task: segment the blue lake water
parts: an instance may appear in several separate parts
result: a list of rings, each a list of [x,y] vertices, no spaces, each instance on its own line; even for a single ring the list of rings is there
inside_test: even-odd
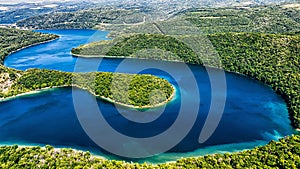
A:
[[[81,125],[74,107],[73,95],[79,97],[84,112],[87,116],[95,111],[91,106],[93,98],[88,92],[80,89],[65,88],[53,89],[35,94],[23,96],[0,103],[0,144],[7,145],[15,144],[30,145],[42,145],[49,144],[58,147],[70,147],[82,150],[87,150],[110,159],[124,159],[129,161],[148,162],[156,163],[175,160],[184,157],[196,156],[221,152],[232,152],[252,148],[293,133],[294,131],[290,124],[286,105],[282,99],[272,91],[270,87],[266,86],[261,83],[237,74],[226,72],[226,103],[222,117],[214,133],[203,143],[199,144],[198,139],[209,113],[212,98],[222,98],[224,94],[221,90],[212,94],[211,80],[208,72],[212,71],[216,74],[222,74],[221,70],[206,68],[195,65],[187,65],[193,74],[185,73],[180,63],[157,61],[138,60],[132,59],[128,60],[121,70],[119,64],[124,63],[124,59],[82,59],[71,57],[70,50],[74,47],[86,43],[106,39],[107,32],[88,30],[49,30],[40,32],[59,34],[61,38],[54,41],[25,49],[9,56],[5,61],[6,66],[22,70],[30,68],[43,68],[67,71],[92,71],[96,70],[112,72],[133,73],[137,72],[157,75],[170,81],[177,89],[176,96],[165,108],[157,119],[154,118],[162,108],[157,108],[141,112],[125,107],[116,109],[114,105],[101,100],[97,100],[97,105],[106,121],[118,132],[131,137],[144,138],[156,136],[170,128],[179,116],[179,110],[185,106],[191,109],[184,109],[185,118],[193,117],[192,110],[195,105],[199,105],[194,124],[188,134],[175,146],[167,152],[147,158],[139,159],[130,159],[112,155],[93,142]],[[124,142],[120,144],[120,151],[130,151],[129,143]],[[100,127],[99,135],[106,137],[110,134],[101,129],[102,124],[96,125]],[[139,118],[150,122],[146,123],[133,122],[133,118]],[[154,67],[162,67],[173,73],[172,75]],[[193,86],[192,80],[197,81],[197,88]],[[194,98],[198,95],[194,92],[199,90],[200,98]],[[139,149],[149,150],[149,148],[139,147]],[[186,106],[181,103],[184,99]],[[182,123],[183,128],[188,124]],[[143,67],[147,68],[141,71]]]

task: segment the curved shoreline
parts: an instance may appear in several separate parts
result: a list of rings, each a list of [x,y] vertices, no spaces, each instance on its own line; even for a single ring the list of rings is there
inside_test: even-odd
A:
[[[60,38],[57,34],[56,36],[57,36],[56,38],[41,42],[36,43],[29,45],[23,47],[15,50],[11,52],[3,58],[2,62],[3,64],[1,65],[5,66],[4,63],[5,59],[11,55],[24,49],[25,49],[36,46],[43,44],[45,44],[56,40]]]
[[[84,90],[95,96],[97,98],[99,98],[103,100],[120,106],[137,109],[144,109],[155,108],[160,107],[165,105],[175,98],[176,93],[176,89],[172,84],[173,91],[171,96],[164,101],[155,105],[151,105],[139,106],[130,105],[123,103],[112,100],[114,99],[103,97],[105,96],[99,96],[87,89],[81,87],[77,85],[73,85],[69,86],[70,85],[67,85],[63,86],[59,86],[47,87],[36,90],[31,91],[23,93],[18,94],[13,96],[5,97],[7,98],[0,98],[0,103],[3,102],[13,100],[18,98],[19,97],[31,95],[39,93],[46,91],[53,90],[51,89],[65,88],[69,87],[71,88],[75,87],[79,89]]]
[[[11,96],[2,98],[0,98],[0,103],[3,102],[4,102],[16,99],[19,97],[26,96],[28,96],[43,92],[48,91],[52,89],[56,89],[61,88],[70,87],[72,86],[57,86],[50,88],[51,87],[47,87],[31,91],[26,92]]]
[[[173,62],[178,63],[182,63],[190,65],[196,65],[203,66],[205,68],[216,69],[222,71],[226,71],[227,73],[231,73],[236,74],[243,77],[246,77],[261,83],[269,87],[276,93],[276,91],[272,89],[272,86],[256,79],[254,77],[248,76],[248,75],[237,72],[226,70],[222,68],[218,67],[211,66],[207,65],[201,65],[197,64],[187,63],[183,61],[175,60],[168,60],[162,59],[164,60],[157,60],[159,61]],[[75,57],[88,58],[102,58],[119,59],[129,59],[146,60],[150,60],[150,59],[144,58],[137,58],[129,56],[117,56],[99,55],[85,55],[75,54],[71,52],[70,53],[71,55]],[[152,59],[152,60],[157,61],[154,59]]]
[[[185,63],[184,61],[176,60],[164,60],[166,59],[161,60],[157,59],[143,58],[138,58],[130,56],[117,56],[101,55],[85,55],[75,54],[71,52],[70,53],[73,57],[86,58],[103,58],[118,59],[132,59],[147,60],[163,61],[171,62],[180,63]]]
[[[104,97],[102,96],[98,96],[94,93],[88,90],[84,89],[84,90],[88,91],[95,96],[102,99],[103,100],[104,100],[111,103],[116,104],[120,106],[131,108],[138,109],[146,109],[155,108],[163,106],[167,104],[175,98],[176,93],[176,89],[172,84],[173,91],[170,97],[168,98],[164,101],[160,103],[153,105],[138,106],[130,105],[123,103],[112,100],[114,99]],[[83,89],[77,86],[75,86],[81,89]]]

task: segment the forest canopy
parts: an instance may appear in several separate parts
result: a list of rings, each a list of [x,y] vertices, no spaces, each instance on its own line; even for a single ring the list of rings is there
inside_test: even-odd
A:
[[[144,168],[151,169],[157,169],[162,168],[166,169],[191,168],[208,168],[212,169],[219,168],[235,168],[239,169],[246,168],[279,168],[300,169],[300,136],[288,136],[288,137],[281,139],[277,142],[273,141],[266,145],[242,152],[229,154],[229,153],[222,154],[208,155],[201,157],[186,158],[178,160],[174,162],[155,165],[151,164],[146,164],[130,163],[122,161],[107,160],[93,156],[88,152],[83,152],[65,148],[61,149],[56,149],[53,147],[48,145],[45,147],[20,147],[16,145],[14,146],[4,146],[0,147],[0,168],[109,168],[122,169],[135,168],[140,169]]]

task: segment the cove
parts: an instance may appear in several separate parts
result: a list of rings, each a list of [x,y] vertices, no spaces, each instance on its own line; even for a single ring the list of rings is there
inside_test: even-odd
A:
[[[163,71],[156,69],[147,69],[140,72],[159,76],[168,79],[182,94],[177,93],[176,97],[168,104],[159,118],[149,123],[136,123],[124,117],[136,117],[140,112],[124,107],[117,110],[114,105],[101,100],[97,100],[98,106],[106,120],[116,131],[132,137],[143,138],[154,136],[162,133],[172,125],[177,118],[182,97],[192,106],[196,104],[193,94],[196,89],[189,87],[190,80],[194,78],[197,82],[200,95],[200,107],[195,124],[186,137],[168,152],[144,159],[126,159],[110,154],[94,143],[84,131],[79,122],[73,105],[72,93],[81,96],[86,112],[95,111],[89,107],[91,95],[82,89],[76,89],[72,92],[72,88],[65,88],[53,89],[35,94],[18,97],[12,100],[0,102],[0,144],[5,145],[19,144],[24,145],[44,145],[49,144],[58,147],[69,147],[83,150],[87,150],[110,159],[120,159],[130,161],[158,163],[175,160],[182,157],[196,156],[222,152],[232,152],[252,148],[259,145],[263,145],[269,142],[293,133],[294,131],[290,124],[286,105],[281,98],[272,91],[270,87],[266,86],[261,83],[237,74],[226,72],[227,90],[225,109],[221,120],[214,134],[203,144],[198,143],[198,138],[208,114],[211,103],[211,87],[207,71],[204,67],[195,65],[188,65],[189,69],[193,72],[193,76],[183,75],[176,65],[180,63],[129,59],[132,65],[141,65],[146,67],[153,64],[164,66],[176,70],[176,78]],[[69,53],[72,48],[84,43],[106,39],[107,32],[87,30],[49,30],[40,32],[56,33],[62,37],[54,41],[25,49],[9,56],[5,61],[6,66],[24,70],[28,68],[43,68],[67,71],[74,71],[74,65],[79,58],[72,57]],[[124,59],[102,59],[98,70],[102,71],[115,72]],[[78,67],[79,71],[90,71],[91,65],[99,63],[99,59],[81,59],[84,66]],[[161,110],[156,108],[148,110],[139,118],[150,119]],[[118,71],[124,73],[132,73],[136,71],[134,66],[128,66]],[[185,83],[187,87],[179,88],[178,83]],[[98,133],[105,137],[105,130]],[[127,143],[123,143],[124,150],[126,149]],[[189,110],[184,113],[189,114]]]
[[[87,30],[39,30],[36,32],[56,34],[61,37],[49,43],[40,44],[20,51],[12,54],[5,58],[4,65],[9,67],[14,68],[21,70],[25,70],[31,68],[38,68],[47,69],[60,70],[72,72],[75,64],[78,58],[73,57],[70,53],[71,49],[82,44],[103,40],[108,40],[107,36],[108,32],[103,31]],[[84,59],[80,59],[88,65],[92,63],[94,60]]]

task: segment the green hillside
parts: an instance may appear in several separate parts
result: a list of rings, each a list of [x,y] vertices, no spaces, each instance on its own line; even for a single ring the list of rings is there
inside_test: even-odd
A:
[[[109,56],[122,57],[122,56],[138,58],[147,59],[152,59],[161,60],[164,56],[165,60],[178,61],[183,61],[189,63],[202,64],[201,59],[197,57],[195,52],[192,50],[184,43],[171,36],[167,36],[155,34],[137,34],[129,37],[125,37],[121,40],[114,41],[110,42],[99,42],[93,43],[89,45],[84,45],[77,48],[72,49],[72,54],[77,55],[84,55],[105,56],[103,55]],[[162,51],[167,51],[160,54],[155,55],[152,53],[147,54],[147,50],[153,51],[154,49],[158,49]],[[142,50],[144,50],[137,55],[133,55]],[[165,52],[169,52],[169,56],[167,53]],[[115,45],[108,46],[112,44]]]
[[[185,19],[200,28],[203,33],[213,33],[236,32],[249,32],[272,33],[286,33],[291,34],[300,33],[300,12],[299,8],[291,6],[285,5],[276,5],[278,6],[256,7],[255,8],[245,7],[219,8],[215,9],[211,8],[195,10],[186,14]]]

